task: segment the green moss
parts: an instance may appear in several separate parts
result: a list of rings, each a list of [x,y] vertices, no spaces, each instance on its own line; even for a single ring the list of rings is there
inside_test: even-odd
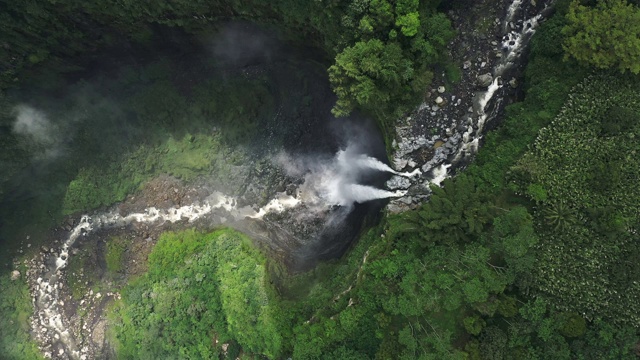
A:
[[[165,141],[155,146],[142,145],[125,155],[120,159],[98,165],[82,168],[75,179],[70,182],[63,203],[63,214],[71,214],[97,208],[121,201],[129,194],[140,188],[144,183],[152,178],[161,174],[169,174],[186,181],[190,181],[201,175],[211,175],[215,178],[222,179],[231,175],[229,167],[242,161],[244,155],[241,151],[225,148],[220,137],[216,135],[194,134],[185,134],[181,139],[169,138]]]
[[[446,79],[449,84],[455,84],[459,83],[462,77],[462,71],[459,65],[457,64],[452,63],[448,63],[445,68],[445,73]]]
[[[69,257],[68,265],[65,269],[67,285],[69,287],[71,294],[74,299],[79,300],[91,289],[99,283],[100,277],[96,251],[96,242],[89,242],[84,245],[81,251],[74,255]]]
[[[122,268],[123,255],[126,249],[126,245],[124,239],[117,237],[115,237],[108,240],[106,247],[105,260],[106,260],[107,270],[112,276],[120,272]]]

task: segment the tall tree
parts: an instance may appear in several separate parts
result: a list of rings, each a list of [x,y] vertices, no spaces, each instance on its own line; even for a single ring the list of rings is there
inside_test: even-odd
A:
[[[617,68],[622,71],[630,71],[635,74],[640,73],[640,7],[627,3],[627,0],[600,0],[595,7],[588,7],[581,4],[580,0],[574,0],[571,4],[567,15],[568,23],[562,31],[566,37],[563,46],[568,56],[572,56],[581,62],[600,68]]]

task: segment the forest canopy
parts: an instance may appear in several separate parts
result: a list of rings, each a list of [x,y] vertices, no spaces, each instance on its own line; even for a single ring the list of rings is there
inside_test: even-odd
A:
[[[580,0],[572,0],[567,16],[568,22],[563,31],[565,38],[563,46],[568,55],[581,62],[601,69],[616,68],[622,72],[629,71],[634,74],[640,73],[640,20],[640,7],[630,3],[626,0],[599,0],[595,6],[584,6]]]

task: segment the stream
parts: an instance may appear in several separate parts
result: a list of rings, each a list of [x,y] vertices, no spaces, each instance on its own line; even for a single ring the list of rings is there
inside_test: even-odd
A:
[[[80,216],[51,249],[43,249],[28,264],[27,275],[35,311],[31,319],[32,332],[46,358],[84,360],[104,356],[104,333],[97,341],[95,333],[104,332],[104,308],[106,303],[121,296],[115,291],[99,292],[88,291],[74,307],[65,285],[66,269],[80,241],[96,241],[106,232],[117,229],[125,231],[143,224],[157,233],[168,227],[175,229],[194,227],[209,229],[222,225],[234,227],[248,234],[259,244],[296,271],[312,268],[317,262],[342,255],[359,232],[364,219],[378,213],[385,204],[391,212],[406,211],[428,198],[431,184],[439,185],[442,181],[464,167],[478,150],[487,125],[495,120],[516,88],[510,78],[517,76],[526,47],[548,7],[548,1],[533,5],[528,1],[514,0],[500,9],[503,19],[495,23],[494,34],[500,41],[487,41],[476,49],[476,53],[491,53],[491,57],[465,61],[465,75],[462,82],[451,89],[432,89],[429,98],[409,117],[399,121],[392,167],[382,162],[380,134],[355,140],[350,135],[369,130],[337,130],[343,136],[322,153],[314,154],[301,150],[314,144],[310,141],[296,147],[283,146],[282,151],[260,155],[272,164],[266,172],[277,172],[283,189],[272,191],[262,206],[238,193],[228,193],[218,188],[203,186],[197,190],[198,195],[190,204],[167,207],[147,206],[137,210],[131,198],[109,208]],[[79,305],[92,314],[84,319],[76,314]],[[378,144],[372,147],[368,142],[377,137]],[[276,115],[271,126],[281,121]],[[425,129],[438,129],[429,135]],[[264,135],[273,136],[268,130]]]
[[[389,189],[407,190],[407,195],[393,200],[388,207],[391,212],[400,212],[412,209],[428,198],[430,193],[429,184],[434,183],[439,185],[445,178],[454,175],[456,170],[463,169],[479,149],[486,126],[496,120],[518,87],[517,77],[522,76],[523,58],[530,40],[544,15],[551,11],[551,1],[533,1],[513,0],[504,10],[504,16],[500,22],[496,21],[493,25],[495,40],[491,41],[490,37],[478,36],[473,29],[466,29],[468,39],[463,39],[452,45],[462,47],[461,43],[472,43],[464,48],[462,81],[448,89],[443,86],[431,90],[428,94],[429,99],[436,97],[432,104],[425,102],[409,117],[398,122],[397,130],[398,136],[394,142],[395,154],[392,162],[397,170],[420,169],[424,176],[408,179],[395,176],[386,183]],[[430,135],[427,129],[436,129]]]

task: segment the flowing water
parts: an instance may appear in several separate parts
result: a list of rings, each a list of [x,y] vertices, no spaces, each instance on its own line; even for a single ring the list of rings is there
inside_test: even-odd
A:
[[[312,173],[306,178],[311,183],[299,188],[295,196],[279,193],[265,205],[257,210],[250,206],[239,206],[239,199],[216,192],[207,197],[204,201],[176,208],[162,209],[151,207],[139,213],[131,213],[123,216],[115,209],[96,215],[83,215],[59,248],[44,261],[48,266],[30,269],[31,273],[40,274],[31,285],[35,312],[31,323],[38,340],[55,339],[59,348],[63,351],[57,356],[67,355],[74,359],[87,359],[90,353],[88,347],[79,345],[69,329],[70,327],[64,315],[64,303],[61,299],[61,291],[64,281],[64,271],[72,256],[71,249],[77,240],[101,229],[120,228],[136,223],[151,224],[158,227],[165,223],[172,223],[185,220],[192,223],[215,212],[219,212],[224,222],[228,219],[232,222],[238,222],[247,219],[260,220],[268,214],[281,213],[288,209],[311,204],[322,207],[329,212],[332,206],[345,207],[347,211],[333,211],[340,216],[330,217],[329,223],[346,216],[355,203],[364,203],[372,200],[404,196],[404,191],[389,191],[372,186],[356,183],[361,172],[372,171],[379,171],[408,176],[415,173],[398,173],[382,162],[365,154],[356,154],[349,149],[339,151],[331,162],[325,165],[321,173]],[[312,180],[320,177],[320,181]]]
[[[493,80],[486,91],[477,92],[473,100],[473,108],[476,115],[474,118],[475,122],[469,125],[462,137],[463,143],[453,158],[453,164],[477,152],[484,127],[486,123],[495,117],[497,111],[504,99],[495,95],[504,95],[502,88],[506,85],[503,79],[509,72],[521,59],[522,54],[536,30],[543,13],[548,9],[548,5],[539,13],[528,19],[521,21],[516,21],[516,17],[523,11],[523,0],[513,0],[507,10],[502,26],[503,36],[501,47],[504,54],[493,68]]]
[[[76,339],[64,314],[64,303],[61,298],[65,269],[73,255],[72,249],[77,240],[99,230],[121,227],[136,223],[152,224],[156,226],[185,220],[192,223],[218,212],[222,223],[227,219],[238,222],[249,219],[282,229],[282,225],[268,218],[274,214],[299,214],[288,217],[304,221],[319,214],[325,216],[321,231],[340,229],[335,224],[344,222],[358,204],[378,199],[401,197],[407,195],[405,190],[390,191],[367,181],[370,173],[385,173],[407,178],[419,177],[424,171],[417,169],[411,172],[399,172],[367,153],[347,146],[329,159],[322,160],[315,158],[303,162],[292,155],[282,156],[273,162],[286,170],[284,164],[293,165],[291,173],[304,179],[293,192],[279,193],[262,207],[240,206],[241,201],[235,197],[215,192],[200,202],[176,208],[158,209],[153,207],[121,216],[115,209],[101,214],[82,216],[77,224],[68,234],[58,249],[53,249],[46,260],[28,271],[38,275],[31,282],[35,312],[32,318],[32,326],[36,338],[42,344],[55,339],[53,348],[60,349],[57,353],[49,352],[48,356],[58,358],[88,359],[91,355],[85,341]],[[505,34],[502,44],[505,54],[493,69],[493,81],[486,91],[478,92],[474,98],[475,120],[462,135],[462,143],[452,160],[453,164],[476,152],[485,125],[495,114],[494,110],[501,102],[502,77],[518,62],[524,48],[535,31],[540,15],[512,26],[513,22],[522,7],[522,0],[514,0],[508,8],[503,27]],[[435,164],[430,170],[430,182],[438,185],[447,177],[451,163]],[[329,250],[319,248],[319,252]]]

